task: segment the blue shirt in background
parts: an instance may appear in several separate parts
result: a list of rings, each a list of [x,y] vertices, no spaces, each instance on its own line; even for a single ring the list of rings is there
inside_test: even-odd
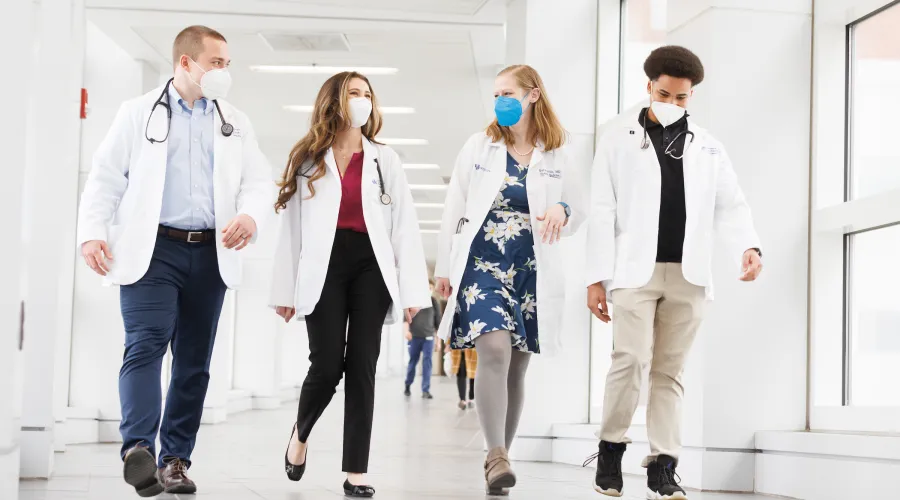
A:
[[[214,103],[204,98],[195,102],[192,110],[175,89],[174,85],[170,85],[168,98],[172,111],[172,115],[167,145],[168,149],[167,166],[160,218],[160,224],[170,227],[185,230],[203,230],[215,228],[214,194],[213,183],[214,155]]]

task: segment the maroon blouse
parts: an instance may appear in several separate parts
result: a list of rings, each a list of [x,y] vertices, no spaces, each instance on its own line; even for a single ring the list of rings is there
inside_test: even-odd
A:
[[[342,189],[342,195],[337,224],[337,229],[347,229],[362,233],[367,233],[367,228],[363,216],[362,193],[363,153],[354,153],[341,179]]]

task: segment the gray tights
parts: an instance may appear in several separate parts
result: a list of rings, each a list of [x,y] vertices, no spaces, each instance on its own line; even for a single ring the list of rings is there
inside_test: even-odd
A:
[[[475,392],[479,419],[489,450],[499,447],[510,448],[514,439],[523,407],[525,386],[524,381],[531,354],[512,348],[509,330],[499,330],[479,336],[475,341],[475,346],[478,356],[478,364],[476,372]]]

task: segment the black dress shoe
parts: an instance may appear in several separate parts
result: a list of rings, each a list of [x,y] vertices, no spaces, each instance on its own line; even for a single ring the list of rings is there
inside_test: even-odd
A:
[[[424,399],[434,399],[431,393],[429,392],[423,392],[422,397]]]
[[[152,497],[163,493],[164,487],[157,475],[157,469],[156,460],[153,455],[146,447],[140,446],[136,446],[128,451],[124,458],[123,474],[125,482],[135,488],[137,494],[142,497]]]
[[[408,397],[411,396],[411,392],[410,387],[408,384],[406,387],[405,385],[404,395]]]
[[[370,498],[374,496],[375,492],[374,488],[370,486],[364,486],[352,485],[349,480],[345,480],[343,487],[345,495],[349,497],[359,497]]]
[[[288,458],[288,453],[290,445],[290,441],[287,450],[286,450],[284,459],[285,463],[285,471],[289,480],[294,481],[300,481],[305,472],[306,464],[306,455],[304,458],[304,463],[300,465],[295,465],[290,462]],[[290,439],[292,442],[296,429],[296,424],[294,425]],[[308,447],[305,454],[308,456]]]

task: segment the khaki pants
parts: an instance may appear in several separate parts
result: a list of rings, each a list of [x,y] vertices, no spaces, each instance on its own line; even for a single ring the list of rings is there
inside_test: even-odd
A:
[[[613,343],[612,364],[607,379],[604,398],[602,428],[597,437],[605,441],[614,443],[631,442],[625,437],[637,407],[640,394],[643,368],[650,364],[649,403],[647,409],[647,424],[651,455],[644,462],[645,466],[659,455],[678,457],[681,446],[681,404],[683,397],[682,374],[686,358],[703,318],[706,302],[705,289],[685,281],[680,264],[657,263],[651,281],[642,288],[613,290]]]

